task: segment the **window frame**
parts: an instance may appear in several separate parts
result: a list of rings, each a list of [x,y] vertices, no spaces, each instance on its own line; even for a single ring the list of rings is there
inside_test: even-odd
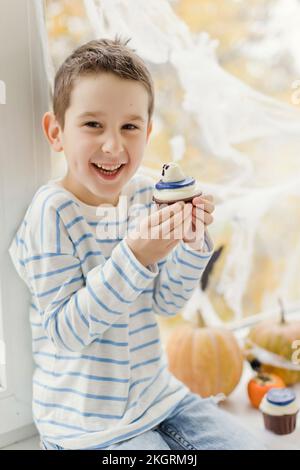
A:
[[[41,118],[43,114],[49,107],[49,92],[45,51],[46,29],[44,13],[45,6],[42,0],[2,0],[1,8],[4,13],[0,18],[0,70],[1,90],[5,90],[6,100],[1,95],[0,112],[0,215],[2,223],[0,234],[0,252],[1,256],[0,275],[0,337],[2,354],[0,360],[0,448],[31,436],[37,432],[33,423],[32,410],[32,379],[33,365],[29,316],[30,294],[25,284],[19,277],[11,261],[8,250],[14,235],[37,188],[49,179],[51,164],[49,147],[42,133]]]

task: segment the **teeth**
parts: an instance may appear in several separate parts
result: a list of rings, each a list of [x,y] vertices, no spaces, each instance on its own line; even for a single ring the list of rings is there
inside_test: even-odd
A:
[[[95,163],[95,165],[99,168],[109,171],[113,171],[121,167],[122,164],[115,166],[111,167],[111,166],[109,167],[102,165],[98,163]]]

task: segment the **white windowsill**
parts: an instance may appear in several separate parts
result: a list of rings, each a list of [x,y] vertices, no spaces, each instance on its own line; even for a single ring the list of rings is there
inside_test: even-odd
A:
[[[243,375],[241,380],[238,386],[230,396],[220,406],[239,419],[240,419],[244,426],[258,438],[268,449],[277,450],[300,450],[300,421],[299,416],[296,430],[291,434],[284,436],[278,436],[264,429],[263,420],[261,413],[250,406],[247,393],[247,383],[254,373],[246,362],[245,365]],[[39,443],[39,437],[37,434],[36,436],[26,439],[4,448],[3,450],[26,450],[24,449],[40,450]],[[293,387],[299,399],[300,399],[300,384]]]
[[[40,450],[40,441],[39,436],[37,433],[36,435],[29,438],[16,443],[2,449],[3,450]]]

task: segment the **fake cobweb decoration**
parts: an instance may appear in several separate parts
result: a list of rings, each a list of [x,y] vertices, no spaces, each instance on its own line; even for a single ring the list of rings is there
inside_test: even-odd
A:
[[[84,0],[86,13],[92,28],[94,38],[119,36],[131,39],[129,44],[148,64],[157,86],[156,106],[153,139],[163,134],[167,135],[169,155],[149,155],[147,162],[156,160],[160,165],[146,164],[143,170],[155,178],[159,177],[161,164],[170,159],[180,162],[187,171],[191,171],[201,181],[204,191],[213,194],[217,203],[214,223],[209,230],[217,248],[222,248],[222,254],[211,269],[210,279],[206,288],[196,291],[183,314],[191,317],[199,306],[207,320],[212,323],[221,320],[234,320],[275,307],[279,295],[291,306],[300,301],[300,286],[297,280],[300,264],[300,238],[297,234],[300,228],[300,114],[298,109],[256,91],[223,69],[218,62],[217,42],[204,33],[193,34],[171,6],[175,1],[159,0]]]

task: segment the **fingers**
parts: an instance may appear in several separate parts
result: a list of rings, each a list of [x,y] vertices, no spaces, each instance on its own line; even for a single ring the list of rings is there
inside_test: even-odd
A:
[[[149,226],[154,227],[152,226],[159,225],[169,219],[174,214],[178,213],[182,211],[184,207],[184,202],[180,201],[175,203],[164,207],[151,214],[149,218]]]
[[[212,203],[213,197],[209,195],[195,197],[191,203],[185,203],[181,201],[164,207],[151,214],[148,220],[148,234],[146,238],[172,240],[182,238],[182,233],[184,232],[186,224],[190,224],[195,226],[197,232],[197,223],[203,224],[206,226],[211,224],[214,220],[212,214],[215,208],[214,204]],[[190,223],[187,219],[190,218]]]
[[[197,196],[192,199],[192,203],[195,205],[201,203],[203,203],[205,201],[213,202],[213,197],[209,195],[200,195],[198,196]]]
[[[171,239],[175,239],[182,238],[183,230],[183,226],[190,217],[191,220],[192,210],[192,204],[185,204],[180,212],[176,212],[169,218],[163,222],[159,226],[155,226],[152,231],[151,229],[151,234],[156,238]]]
[[[215,208],[213,196],[209,195],[202,195],[204,196],[199,196],[194,198],[192,201],[193,205],[197,207],[201,206],[206,212],[211,213],[213,212]]]
[[[194,225],[198,220],[200,221],[206,225],[210,225],[213,221],[214,219],[211,213],[209,213],[205,211],[199,207],[197,207],[193,209],[193,213],[192,217]]]
[[[193,222],[184,233],[184,241],[193,241],[202,239],[204,237],[204,233],[205,227],[204,223],[198,219],[195,224],[194,220]]]
[[[192,222],[192,204],[188,203],[187,204],[186,203],[182,212],[182,217],[180,221],[178,218],[178,223],[174,223],[170,230],[169,234],[171,238],[179,238],[181,239],[184,233],[186,226],[190,226]],[[174,216],[174,220],[175,222],[175,218]]]
[[[211,202],[214,202],[214,197],[212,195],[206,194],[204,194],[200,196],[201,198],[207,200]]]
[[[215,208],[214,204],[211,203],[207,201],[203,201],[203,200],[200,202],[198,202],[193,206],[197,208],[198,207],[205,211],[206,212],[210,213],[214,212]]]
[[[212,223],[214,219],[212,214],[209,212],[202,209],[204,208],[197,206],[195,207],[193,207],[193,221],[196,220],[200,220],[206,224],[208,224],[208,225]]]

